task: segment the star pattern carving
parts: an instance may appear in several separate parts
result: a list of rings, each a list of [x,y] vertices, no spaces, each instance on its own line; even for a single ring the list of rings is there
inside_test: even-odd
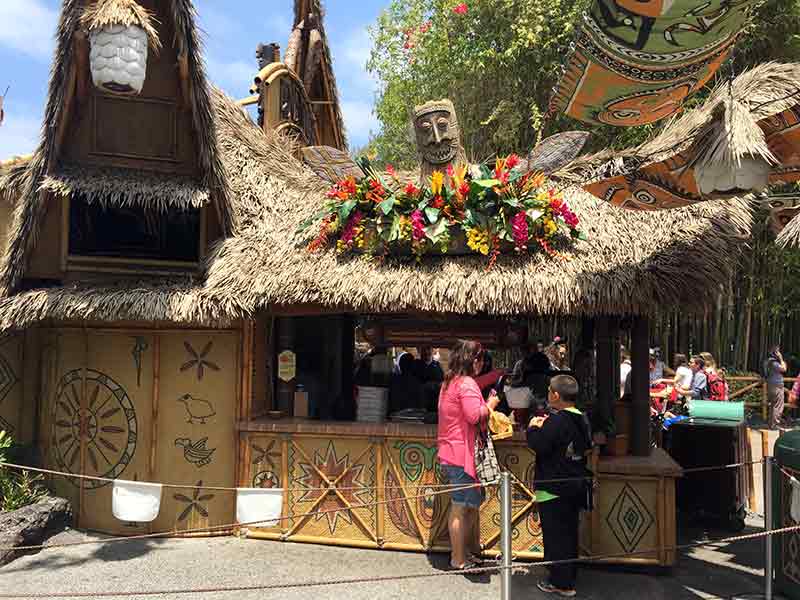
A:
[[[316,450],[313,457],[314,464],[298,463],[304,474],[295,480],[299,487],[307,489],[299,499],[299,502],[313,502],[323,498],[317,509],[318,513],[314,517],[316,521],[326,518],[331,535],[335,532],[340,517],[349,524],[353,523],[349,506],[369,503],[370,488],[362,479],[364,464],[349,465],[350,455],[346,454],[338,459],[332,440],[328,445],[324,456]],[[332,488],[328,489],[328,484],[325,477],[331,482],[342,476],[337,484],[338,494]]]
[[[184,346],[191,358],[180,367],[180,372],[196,367],[198,380],[202,380],[206,369],[210,369],[214,371],[219,371],[220,367],[216,363],[212,362],[207,358],[213,346],[213,341],[209,341],[202,349],[199,353],[195,350],[190,343],[185,341]]]

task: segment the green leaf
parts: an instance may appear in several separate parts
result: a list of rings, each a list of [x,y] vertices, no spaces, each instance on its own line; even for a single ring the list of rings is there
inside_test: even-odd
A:
[[[388,241],[395,241],[399,239],[400,235],[400,215],[395,215],[393,219],[389,233]]]
[[[388,215],[393,209],[395,204],[395,196],[390,196],[378,205],[380,209],[384,215]]]
[[[435,244],[439,242],[443,235],[447,234],[448,230],[448,224],[446,220],[443,219],[435,223],[426,227],[425,230],[426,236]]]
[[[579,240],[584,241],[588,241],[588,237],[586,233],[582,231],[579,231],[577,236]]]
[[[492,178],[483,179],[475,180],[473,183],[483,188],[492,188],[498,186],[502,184],[500,180]]]
[[[428,198],[424,198],[418,203],[417,207],[419,210],[424,211],[428,205],[429,201],[429,199]]]
[[[347,201],[343,202],[339,209],[339,214],[340,220],[344,223],[348,218],[357,204],[357,199],[352,199]]]
[[[297,228],[296,233],[301,233],[310,227],[313,223],[326,216],[331,213],[329,208],[324,209],[319,211],[312,216],[302,222]]]
[[[440,215],[441,210],[431,207],[425,207],[424,211],[427,218],[430,223],[435,223]]]
[[[520,207],[520,203],[519,199],[510,197],[501,197],[501,202],[507,206],[514,208],[518,208]]]

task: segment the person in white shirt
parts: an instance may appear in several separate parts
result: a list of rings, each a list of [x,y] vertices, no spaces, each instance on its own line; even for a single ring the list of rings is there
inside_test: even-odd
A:
[[[674,379],[670,382],[678,389],[690,389],[693,377],[693,373],[691,369],[688,365],[688,361],[686,355],[682,354],[674,354],[674,363],[676,371]]]
[[[624,396],[626,387],[626,382],[632,368],[631,361],[631,357],[628,351],[623,349],[621,355],[622,361],[620,365],[620,398]]]

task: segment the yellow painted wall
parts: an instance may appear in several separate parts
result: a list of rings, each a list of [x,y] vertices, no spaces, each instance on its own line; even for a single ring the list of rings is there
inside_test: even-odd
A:
[[[239,332],[191,332],[63,330],[49,333],[55,342],[44,350],[42,357],[43,392],[46,396],[41,437],[46,466],[57,470],[119,479],[234,487],[237,445],[234,433],[239,401]],[[56,476],[56,491],[72,501],[79,527],[120,534],[165,530],[198,528],[234,522],[234,493],[164,488],[160,516],[151,524],[121,522],[112,515],[112,484],[84,480],[82,491],[77,483]]]

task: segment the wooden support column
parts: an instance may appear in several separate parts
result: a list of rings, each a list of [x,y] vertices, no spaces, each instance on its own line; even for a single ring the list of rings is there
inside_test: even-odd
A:
[[[592,424],[594,431],[601,433],[607,433],[614,414],[615,403],[619,400],[619,321],[616,317],[602,316],[597,319],[596,324],[597,336],[596,393],[597,397],[592,416]]]
[[[632,405],[631,410],[631,451],[634,456],[650,456],[650,408],[649,385],[649,317],[639,316],[634,318],[632,331],[631,382]]]

